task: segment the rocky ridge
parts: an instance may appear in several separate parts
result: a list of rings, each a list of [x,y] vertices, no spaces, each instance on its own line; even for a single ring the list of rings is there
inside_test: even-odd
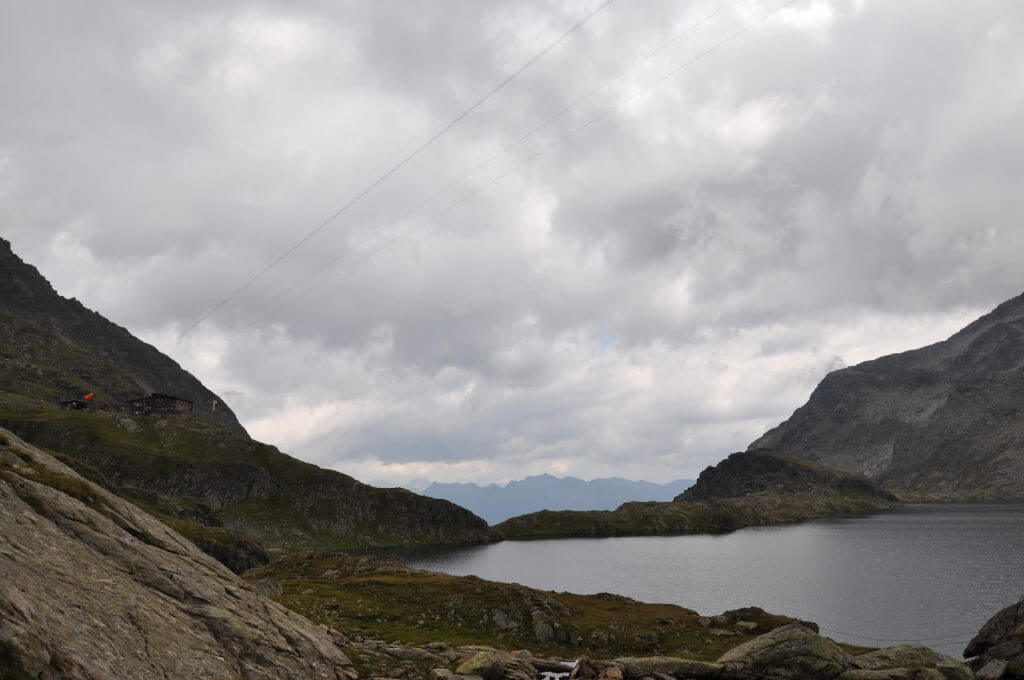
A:
[[[612,511],[543,511],[509,519],[494,528],[495,534],[503,539],[521,539],[594,536],[660,535],[727,532],[746,527],[791,523],[828,515],[873,512],[890,508],[899,503],[897,498],[858,475],[833,471],[771,451],[747,451],[733,454],[720,464],[704,470],[695,484],[672,502],[627,503]]]
[[[882,486],[906,493],[949,499],[1010,500],[1024,497],[1024,294],[1006,302],[946,340],[926,347],[876,359],[829,373],[790,418],[752,443],[750,449],[769,448],[783,451],[795,457],[863,475]]]
[[[0,677],[51,680],[97,680],[109,678],[314,678],[345,680],[356,677],[350,662],[325,629],[268,600],[202,551],[133,505],[88,482],[53,457],[4,432],[0,444]]]

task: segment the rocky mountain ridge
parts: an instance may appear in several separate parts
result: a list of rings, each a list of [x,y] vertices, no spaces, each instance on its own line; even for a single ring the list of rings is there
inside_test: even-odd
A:
[[[749,448],[772,448],[801,459],[864,475],[879,485],[895,490],[952,499],[1010,500],[1024,498],[1024,294],[1006,302],[946,340],[921,348],[876,359],[829,373],[790,418],[752,443]]]
[[[493,528],[498,537],[508,539],[723,533],[746,527],[790,523],[835,514],[875,512],[898,505],[898,498],[853,473],[839,473],[774,452],[761,450],[734,453],[719,465],[706,468],[693,486],[671,502],[627,503],[612,511],[542,511],[509,519]]]

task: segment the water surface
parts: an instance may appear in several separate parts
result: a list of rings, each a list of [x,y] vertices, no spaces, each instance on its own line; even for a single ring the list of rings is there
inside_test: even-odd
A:
[[[581,593],[612,592],[644,601],[676,603],[708,615],[750,605],[815,621],[834,639],[870,646],[913,640],[958,657],[967,641],[992,614],[1024,596],[1024,505],[914,505],[870,516],[814,521],[792,526],[745,529],[728,535],[515,541],[411,556],[408,562],[418,567],[460,575],[473,574],[491,580],[514,582],[538,588]]]

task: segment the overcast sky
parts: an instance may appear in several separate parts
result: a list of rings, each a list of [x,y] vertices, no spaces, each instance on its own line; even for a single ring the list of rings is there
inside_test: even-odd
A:
[[[659,481],[692,476],[788,416],[830,369],[945,338],[974,317],[1024,290],[1024,3],[1008,0],[795,0],[779,9],[779,2],[615,1],[198,328],[179,340],[178,334],[597,6],[599,1],[365,0],[361,2],[36,2],[0,4],[0,232],[66,296],[73,296],[161,348],[228,400],[253,435],[307,460],[367,479],[505,480],[545,472],[591,477],[615,475]],[[507,151],[403,220],[408,211],[503,150]],[[701,21],[700,26],[629,71],[640,59]],[[522,142],[523,135],[572,104],[571,110]]]

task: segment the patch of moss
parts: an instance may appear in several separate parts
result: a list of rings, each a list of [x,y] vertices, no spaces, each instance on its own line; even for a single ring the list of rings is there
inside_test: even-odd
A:
[[[743,610],[721,626],[728,632],[711,633],[716,626],[692,611],[675,605],[643,603],[615,595],[581,595],[543,591],[522,586],[408,569],[393,559],[309,554],[288,556],[244,575],[253,583],[270,577],[282,586],[282,594],[273,598],[317,623],[379,639],[418,645],[440,640],[453,644],[482,644],[503,648],[527,648],[537,653],[566,657],[586,654],[600,659],[618,656],[668,654],[710,661],[740,643],[792,620],[755,609]],[[565,631],[561,639],[538,639],[535,617],[544,625]],[[737,620],[748,620],[757,624],[752,632],[734,626]]]

